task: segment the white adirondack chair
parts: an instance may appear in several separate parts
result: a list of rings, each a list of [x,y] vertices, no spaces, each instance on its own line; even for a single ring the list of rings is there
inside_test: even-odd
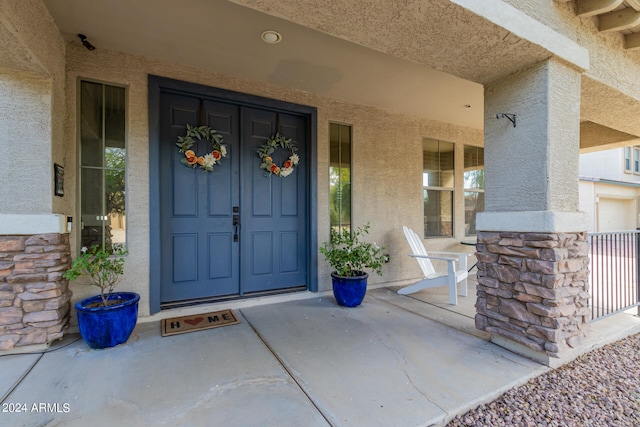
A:
[[[415,257],[424,275],[423,279],[410,286],[399,289],[397,294],[406,295],[428,288],[444,286],[448,286],[450,304],[457,305],[457,284],[460,283],[460,292],[462,296],[467,296],[468,291],[467,286],[467,279],[468,275],[467,266],[467,257],[470,255],[465,253],[441,252],[433,252],[427,253],[421,238],[412,230],[403,225],[403,230],[412,252],[410,256]],[[431,263],[431,259],[447,261],[447,274],[438,274]]]

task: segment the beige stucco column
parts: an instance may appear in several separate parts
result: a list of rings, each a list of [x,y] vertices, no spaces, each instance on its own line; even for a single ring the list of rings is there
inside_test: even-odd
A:
[[[62,277],[70,262],[69,238],[66,213],[71,211],[72,200],[67,186],[64,194],[54,195],[54,163],[66,166],[63,127],[65,115],[64,86],[65,59],[64,42],[44,4],[35,0],[9,0],[0,2],[0,183],[0,310],[0,353],[40,351],[62,336],[69,320],[71,294],[67,280]]]
[[[478,297],[476,326],[491,333],[493,341],[512,350],[551,366],[557,366],[574,357],[589,327],[588,292],[588,244],[586,240],[587,221],[585,215],[578,211],[578,177],[580,90],[580,72],[559,60],[552,59],[485,86],[485,195],[486,211],[478,216]],[[515,125],[505,117],[502,113],[515,114]]]

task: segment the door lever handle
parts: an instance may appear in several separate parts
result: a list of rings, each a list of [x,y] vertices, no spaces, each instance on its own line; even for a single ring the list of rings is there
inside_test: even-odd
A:
[[[234,242],[238,242],[239,240],[239,224],[240,220],[239,215],[233,215],[233,226],[235,227],[233,239]]]

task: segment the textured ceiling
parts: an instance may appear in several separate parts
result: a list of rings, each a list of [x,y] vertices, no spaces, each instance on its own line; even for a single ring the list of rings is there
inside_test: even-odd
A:
[[[268,82],[345,101],[377,107],[389,111],[415,115],[480,129],[483,125],[483,88],[480,84],[419,64],[411,58],[396,57],[287,20],[223,0],[135,0],[43,0],[66,39],[78,40],[76,34],[83,32],[97,48],[137,54],[170,62],[183,64],[256,81]],[[283,35],[283,41],[276,45],[268,45],[261,41],[260,34],[267,29],[277,30]],[[378,23],[371,22],[368,33],[377,33]],[[434,40],[413,40],[417,48]],[[457,55],[457,52],[444,49],[439,55]],[[360,20],[346,25],[357,26],[364,22]]]
[[[468,80],[484,84],[515,72],[551,56],[547,50],[521,39],[507,30],[488,21],[450,0],[408,0],[389,2],[373,2],[366,0],[333,0],[318,8],[317,0],[230,0],[276,17],[281,17],[308,27],[390,55],[456,75]]]
[[[333,0],[318,7],[317,0],[135,0],[43,0],[64,36],[79,43],[77,33],[84,33],[97,48],[118,51],[209,70],[250,80],[267,82],[331,98],[479,129],[483,127],[483,85],[547,58],[553,54],[543,48],[523,40],[513,33],[482,18],[448,0],[407,0],[377,3],[366,0]],[[639,125],[622,117],[613,117],[611,108],[621,103],[636,106],[583,77],[582,120],[597,123],[601,127],[583,126],[583,139],[590,146],[596,144],[597,136],[588,139],[584,133],[608,127],[633,135],[640,135]],[[278,30],[284,39],[278,45],[268,45],[261,41],[260,34],[267,29]],[[587,0],[584,4],[616,2],[621,0]],[[615,11],[630,7],[628,1],[617,6]],[[607,108],[600,108],[608,100]]]

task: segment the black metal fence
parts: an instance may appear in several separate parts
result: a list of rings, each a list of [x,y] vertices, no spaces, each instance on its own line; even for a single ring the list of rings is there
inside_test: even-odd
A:
[[[640,256],[640,230],[589,234],[590,246],[590,284],[592,320],[596,320],[637,307],[640,316],[640,265],[638,257]]]

